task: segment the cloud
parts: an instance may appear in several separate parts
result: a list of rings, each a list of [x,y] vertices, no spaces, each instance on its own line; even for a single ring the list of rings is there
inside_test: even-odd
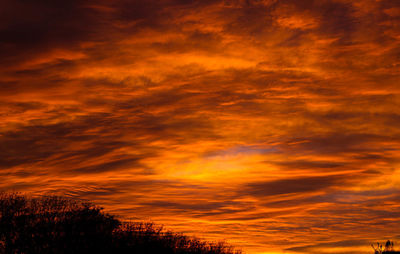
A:
[[[287,194],[300,193],[313,192],[326,189],[335,185],[343,181],[345,177],[343,176],[320,176],[316,177],[303,177],[270,181],[260,182],[251,183],[246,186],[245,193],[256,196],[265,196]]]
[[[384,236],[396,240],[393,228],[398,228],[399,138],[399,102],[398,73],[400,6],[396,1],[357,0],[295,1],[258,0],[210,1],[165,0],[159,1],[65,1],[4,1],[0,14],[0,100],[0,161],[1,189],[41,193],[55,193],[90,199],[125,218],[152,219],[173,229],[211,239],[231,239],[252,253],[270,251],[279,253],[285,249],[298,252],[331,251],[353,252],[369,241]],[[343,249],[332,249],[336,245]]]
[[[370,243],[368,241],[362,240],[345,240],[343,241],[335,241],[327,243],[303,246],[299,247],[288,248],[287,250],[289,251],[293,251],[303,253],[319,253],[317,252],[322,250],[320,249],[327,249],[329,248],[335,250],[335,248],[339,249],[342,247],[361,247],[368,246]],[[345,252],[338,250],[341,253],[351,253],[349,252]],[[367,253],[369,252],[364,252]]]

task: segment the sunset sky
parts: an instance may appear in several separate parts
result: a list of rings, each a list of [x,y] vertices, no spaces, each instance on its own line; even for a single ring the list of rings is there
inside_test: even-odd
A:
[[[31,194],[56,194],[88,199],[125,219],[152,221],[169,229],[213,241],[225,240],[250,254],[311,253],[371,253],[370,243],[390,239],[400,248],[400,0],[129,0],[101,1],[0,0],[0,191],[15,191]]]

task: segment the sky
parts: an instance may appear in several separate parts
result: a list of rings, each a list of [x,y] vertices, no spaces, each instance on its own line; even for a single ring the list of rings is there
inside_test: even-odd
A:
[[[170,0],[75,0],[67,1],[1,0],[0,25],[0,190],[23,192],[31,195],[52,194],[88,199],[127,220],[152,221],[175,231],[213,241],[225,240],[250,254],[313,253],[371,253],[370,243],[390,239],[400,247],[400,14],[400,0]]]

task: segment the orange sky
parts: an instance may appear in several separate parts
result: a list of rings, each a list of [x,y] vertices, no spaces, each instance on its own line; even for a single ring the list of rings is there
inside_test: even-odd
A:
[[[370,242],[389,239],[400,242],[400,84],[400,0],[224,0],[169,0],[63,1],[3,0],[0,14],[0,190],[69,195],[92,200],[125,218],[154,221],[176,231],[212,240],[224,239],[250,253],[371,253]]]

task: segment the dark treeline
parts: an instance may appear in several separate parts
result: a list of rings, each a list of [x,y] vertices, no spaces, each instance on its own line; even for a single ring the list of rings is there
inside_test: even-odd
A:
[[[67,198],[51,196],[45,196],[37,198],[28,198],[23,195],[12,193],[1,193],[0,198],[0,254],[22,253],[26,254],[67,253],[127,253],[148,254],[152,253],[181,254],[241,254],[241,251],[223,243],[216,243],[203,241],[165,230],[151,223],[123,223],[112,215],[103,212],[101,208],[93,204]]]

